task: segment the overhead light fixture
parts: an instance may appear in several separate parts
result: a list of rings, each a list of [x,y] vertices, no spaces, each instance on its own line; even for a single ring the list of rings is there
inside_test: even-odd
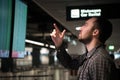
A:
[[[44,46],[44,43],[41,43],[36,41],[28,40],[26,38],[25,42],[37,45],[42,46]]]
[[[79,31],[81,28],[82,27],[75,27],[75,30]]]
[[[55,46],[54,45],[50,45],[46,44],[44,46],[44,43],[39,42],[31,40],[26,39],[25,42],[36,45],[41,46],[49,47],[55,49]]]
[[[49,47],[55,49],[55,46],[54,45],[50,45]]]

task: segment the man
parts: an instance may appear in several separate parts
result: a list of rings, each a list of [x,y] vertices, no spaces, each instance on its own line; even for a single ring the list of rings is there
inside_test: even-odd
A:
[[[81,26],[80,32],[78,37],[79,41],[85,44],[86,49],[86,53],[82,55],[75,59],[72,59],[69,54],[65,51],[63,43],[63,38],[65,34],[66,30],[64,30],[61,32],[58,28],[56,24],[54,24],[55,29],[53,31],[51,34],[51,37],[56,47],[57,51],[57,56],[62,65],[67,68],[74,69],[78,70],[78,80],[116,80],[113,77],[115,66],[114,62],[105,48],[105,45],[104,45],[107,39],[111,36],[112,32],[112,26],[111,22],[104,18],[100,17],[93,17],[89,19],[88,19],[82,27]]]

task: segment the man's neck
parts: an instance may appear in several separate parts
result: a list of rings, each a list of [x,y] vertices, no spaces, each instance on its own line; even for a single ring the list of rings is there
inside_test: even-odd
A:
[[[91,41],[90,43],[86,44],[86,49],[87,47],[88,52],[92,50],[94,48],[101,44],[101,42],[97,41]]]

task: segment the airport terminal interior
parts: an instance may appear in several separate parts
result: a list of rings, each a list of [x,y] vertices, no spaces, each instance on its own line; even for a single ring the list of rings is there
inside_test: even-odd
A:
[[[67,51],[72,58],[76,57],[82,54],[84,54],[85,48],[84,44],[78,41],[77,37],[79,33],[80,25],[81,27],[85,20],[86,19],[92,16],[106,16],[113,24],[113,33],[109,40],[106,43],[106,48],[108,51],[110,55],[112,55],[115,61],[116,65],[117,68],[120,69],[120,16],[120,12],[118,12],[118,11],[120,7],[120,0],[87,0],[0,0],[0,33],[1,31],[0,37],[1,35],[0,42],[0,80],[77,80],[77,70],[73,70],[65,68],[59,61],[57,58],[56,54],[56,49],[54,44],[50,36],[50,34],[54,28],[52,24],[56,23],[58,27],[61,31],[65,29],[66,29],[66,33],[64,37],[64,43],[66,51]],[[81,13],[79,13],[80,11],[81,10]]]

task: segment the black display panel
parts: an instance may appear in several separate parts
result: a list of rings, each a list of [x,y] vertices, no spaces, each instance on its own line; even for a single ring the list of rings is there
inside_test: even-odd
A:
[[[87,19],[94,16],[100,16],[105,17],[109,19],[113,19],[120,18],[120,10],[119,12],[120,4],[118,3],[116,4],[109,4],[95,5],[91,5],[77,6],[67,6],[66,9],[66,20],[70,21],[71,20],[81,20],[84,19],[82,20]]]

